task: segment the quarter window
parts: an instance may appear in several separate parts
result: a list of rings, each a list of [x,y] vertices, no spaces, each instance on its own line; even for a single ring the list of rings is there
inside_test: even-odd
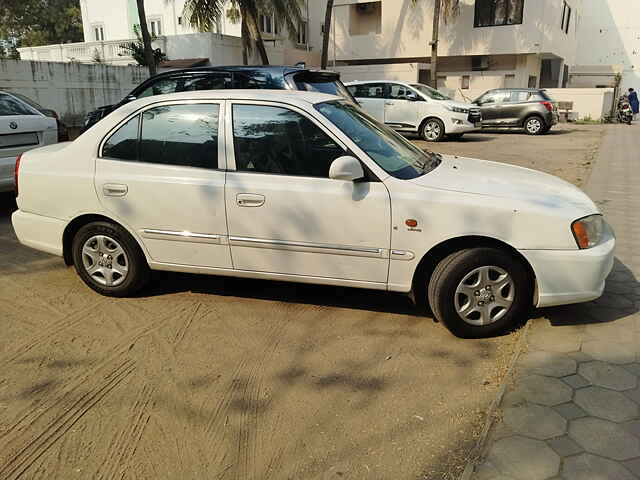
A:
[[[104,144],[102,152],[102,157],[131,161],[137,161],[138,155],[139,115],[130,120],[117,130]]]
[[[522,24],[523,20],[524,0],[476,0],[475,5],[474,27],[480,27],[508,25]]]
[[[237,171],[313,177],[328,178],[330,164],[337,158],[345,154],[344,150],[316,125],[304,116],[285,108],[254,105],[233,105],[233,129],[236,167]]]
[[[183,105],[161,106],[146,110],[142,115],[142,122],[140,148],[140,162],[214,169],[218,168],[218,140],[219,106],[214,104],[200,104],[198,105]]]

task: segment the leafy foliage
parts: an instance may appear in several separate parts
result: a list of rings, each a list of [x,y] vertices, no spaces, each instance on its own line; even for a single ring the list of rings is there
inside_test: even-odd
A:
[[[0,38],[14,39],[22,46],[30,46],[74,42],[82,42],[83,36],[81,14],[78,0],[0,0]]]
[[[148,66],[145,57],[143,40],[140,31],[140,27],[137,25],[133,28],[138,40],[121,44],[121,47],[129,53],[140,66]],[[158,49],[153,50],[153,55],[156,66],[167,59],[167,55],[158,48]],[[150,37],[152,42],[156,40],[157,36],[154,35]]]

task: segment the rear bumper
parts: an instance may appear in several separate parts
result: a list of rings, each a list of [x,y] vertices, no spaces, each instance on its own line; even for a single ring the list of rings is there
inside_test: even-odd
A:
[[[15,190],[14,179],[14,173],[16,157],[12,156],[13,157],[8,157],[0,158],[0,192],[6,192]]]
[[[521,250],[520,252],[530,263],[536,276],[538,292],[537,307],[546,307],[591,301],[601,296],[605,286],[605,280],[613,268],[614,261],[615,237],[610,230],[601,243],[594,248],[582,250]]]
[[[61,220],[25,212],[18,210],[12,214],[12,225],[20,243],[35,249],[59,256],[63,256],[63,233],[67,223]]]

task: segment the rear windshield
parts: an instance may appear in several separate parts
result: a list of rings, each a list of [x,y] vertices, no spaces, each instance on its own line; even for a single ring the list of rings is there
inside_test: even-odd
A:
[[[11,92],[11,95],[15,96],[42,113],[46,109],[39,104],[27,97],[21,94],[15,92]]]
[[[306,72],[293,75],[293,79],[298,90],[317,92],[339,96],[344,98],[353,104],[357,104],[357,103],[349,91],[337,77],[332,75],[315,75],[311,73]]]

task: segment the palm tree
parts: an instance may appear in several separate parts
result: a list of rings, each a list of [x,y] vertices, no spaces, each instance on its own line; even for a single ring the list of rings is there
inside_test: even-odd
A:
[[[230,19],[241,22],[241,31],[243,47],[243,60],[248,64],[248,57],[255,46],[264,65],[268,65],[269,61],[258,20],[261,14],[268,15],[273,15],[276,21],[281,21],[285,26],[291,38],[296,38],[299,23],[302,19],[301,8],[301,0],[228,0],[231,4]],[[217,22],[223,18],[226,0],[188,0],[185,4],[185,15],[193,26],[201,31],[212,31]]]
[[[432,87],[437,89],[437,73],[439,33],[440,19],[443,16],[446,24],[447,23],[458,15],[459,11],[459,0],[434,0],[432,39],[429,43],[431,47],[431,55],[430,59],[431,73],[431,79]],[[412,0],[414,5],[418,0]]]
[[[323,33],[323,41],[321,63],[321,68],[326,70],[328,62],[328,52],[332,19],[333,11],[334,0],[327,0],[326,10],[325,17]]]
[[[144,49],[144,55],[145,61],[148,67],[150,76],[154,76],[157,72],[157,68],[151,44],[151,37],[148,29],[144,4],[144,0],[137,0],[137,6]]]

